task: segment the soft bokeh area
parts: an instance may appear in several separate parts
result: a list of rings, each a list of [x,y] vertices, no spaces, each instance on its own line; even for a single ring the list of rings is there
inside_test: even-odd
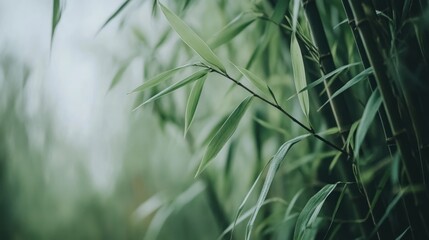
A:
[[[150,1],[135,4],[99,32],[103,24],[122,2],[118,0],[105,1],[67,0],[51,46],[50,42],[52,11],[52,1],[19,1],[0,1],[0,195],[1,239],[142,239],[150,228],[154,236],[170,213],[171,207],[158,217],[158,221],[149,226],[148,215],[186,190],[191,191],[190,199],[182,199],[174,211],[178,211],[190,201],[199,202],[190,213],[201,216],[198,221],[206,222],[207,228],[192,229],[194,236],[212,231],[212,216],[204,211],[205,197],[200,195],[205,185],[193,179],[197,162],[192,155],[180,129],[167,122],[162,122],[151,108],[132,112],[133,107],[137,101],[136,96],[126,94],[143,81],[143,74],[154,74],[158,69],[144,70],[143,65],[152,60],[141,58],[148,55],[149,48],[144,48],[134,33],[154,31],[146,40],[153,42],[169,25],[152,17],[152,6]],[[189,217],[176,214],[179,219],[175,220],[169,231],[184,240],[192,225]],[[109,90],[113,78],[121,66],[127,66],[123,73],[121,82]],[[152,59],[154,68],[158,61],[165,61],[161,53],[155,53]],[[139,206],[152,196],[152,200],[147,205]]]

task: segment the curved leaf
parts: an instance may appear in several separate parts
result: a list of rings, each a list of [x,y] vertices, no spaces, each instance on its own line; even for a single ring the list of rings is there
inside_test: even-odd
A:
[[[157,75],[151,79],[147,81],[146,81],[141,85],[136,88],[129,93],[131,93],[140,92],[153,87],[168,79],[174,74],[178,71],[186,67],[190,66],[192,65],[184,65],[164,72]]]
[[[205,42],[182,20],[169,9],[165,6],[159,2],[159,7],[160,5],[162,11],[170,24],[174,30],[178,33],[182,40],[190,47],[199,55],[211,65],[217,68],[222,72],[227,73],[225,68],[219,59]]]
[[[246,240],[250,239],[253,228],[254,223],[256,220],[257,215],[267,195],[275,175],[279,167],[283,161],[291,147],[296,143],[311,135],[306,133],[305,135],[299,136],[286,142],[279,148],[277,152],[274,156],[269,166],[268,172],[261,191],[254,211],[247,225],[246,230]]]
[[[297,93],[298,92],[307,86],[304,63],[300,47],[296,38],[295,34],[292,34],[291,47],[290,46],[292,65],[293,69],[294,81]],[[307,90],[298,94],[298,99],[302,110],[304,115],[308,117],[309,111],[309,99]]]
[[[247,109],[252,99],[252,95],[243,100],[240,104],[228,117],[226,120],[209,143],[205,153],[197,171],[196,177],[203,171],[209,162],[211,160],[217,155],[225,144],[233,134],[238,126],[239,122]]]
[[[127,0],[123,2],[119,7],[105,22],[100,28],[97,32],[97,33],[99,32],[109,23],[126,7],[131,1],[132,0]]]
[[[165,95],[170,93],[177,89],[182,87],[188,84],[205,76],[206,76],[209,71],[208,69],[203,69],[189,76],[181,81],[177,82],[174,84],[166,88],[160,92],[150,98],[135,108],[134,110],[146,104],[154,101],[160,98]]]
[[[356,132],[355,143],[355,155],[356,159],[358,157],[360,148],[366,134],[370,126],[373,121],[376,114],[382,102],[382,97],[381,99],[380,93],[378,89],[376,89],[372,94],[367,103],[361,118],[360,123],[358,127]]]
[[[190,95],[189,95],[186,107],[185,116],[185,129],[184,133],[186,137],[186,135],[188,130],[193,120],[194,116],[200,97],[205,81],[207,75],[201,78],[196,82],[191,90]]]
[[[63,9],[63,5],[61,4],[61,0],[53,0],[53,10],[52,14],[51,33],[51,48],[52,46],[53,39],[55,32],[56,28],[59,23],[61,19]]]
[[[313,196],[312,196],[303,209],[298,217],[296,224],[294,235],[294,240],[302,240],[306,239],[306,233],[307,229],[309,229],[316,219],[321,210],[322,207],[328,196],[330,195],[337,185],[337,184],[330,184],[326,185],[318,192]]]

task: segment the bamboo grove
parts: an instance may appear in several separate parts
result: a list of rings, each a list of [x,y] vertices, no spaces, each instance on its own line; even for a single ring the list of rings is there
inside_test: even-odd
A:
[[[203,180],[209,199],[209,210],[216,220],[220,239],[429,239],[429,115],[425,106],[429,101],[429,38],[429,9],[427,0],[383,1],[379,0],[291,1],[252,1],[239,4],[221,0],[210,3],[195,1],[152,1],[153,18],[170,25],[165,32],[133,32],[145,48],[143,52],[145,80],[129,94],[137,99],[134,111],[151,111],[159,116],[160,121],[176,126],[182,132],[199,161],[193,168],[196,181]],[[131,9],[135,1],[126,0],[102,27],[109,27],[109,23]],[[167,48],[170,40],[174,46],[168,53],[167,61],[154,60],[163,46]],[[236,204],[229,204],[231,191],[245,187]],[[118,84],[123,66],[112,81],[111,88]],[[244,172],[252,172],[250,178],[240,177]]]

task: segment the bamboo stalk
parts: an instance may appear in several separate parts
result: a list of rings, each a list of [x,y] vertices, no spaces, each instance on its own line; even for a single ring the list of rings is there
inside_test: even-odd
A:
[[[420,164],[413,154],[413,150],[410,145],[408,136],[411,132],[406,127],[401,118],[391,86],[391,81],[388,76],[385,56],[378,44],[379,39],[376,33],[372,28],[371,23],[371,13],[374,17],[374,10],[367,5],[363,6],[363,3],[357,0],[349,0],[353,15],[366,52],[369,60],[374,70],[375,78],[383,100],[383,104],[386,111],[393,136],[402,158],[405,168],[409,184],[418,185],[422,183],[422,176],[419,168]],[[410,197],[406,197],[407,207],[410,214],[411,226],[414,237],[418,236],[420,237],[425,236],[429,237],[425,220],[428,216],[427,211],[427,198],[425,190],[423,194],[414,193],[414,199],[410,199]]]

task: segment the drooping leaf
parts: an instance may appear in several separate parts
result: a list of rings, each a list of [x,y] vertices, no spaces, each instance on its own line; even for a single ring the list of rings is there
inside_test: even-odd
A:
[[[272,95],[271,94],[269,90],[269,88],[266,82],[257,76],[255,74],[244,68],[234,65],[246,78],[247,79],[257,88],[261,91],[268,96]]]
[[[380,93],[378,89],[376,89],[371,95],[366,105],[356,132],[355,143],[355,158],[357,158],[358,157],[360,148],[363,141],[368,130],[371,125],[378,110],[379,109],[382,102],[382,97],[381,99]]]
[[[127,0],[123,2],[118,8],[104,23],[97,32],[98,33],[118,15],[131,1],[132,0]]]
[[[256,220],[257,215],[266,197],[271,186],[273,180],[276,173],[291,147],[296,143],[311,135],[306,133],[305,135],[299,136],[286,142],[282,145],[274,156],[270,164],[262,189],[258,198],[256,206],[254,211],[247,225],[246,230],[246,235],[245,239],[250,240],[254,224]]]
[[[334,98],[345,91],[361,81],[365,79],[371,74],[373,73],[373,69],[372,68],[368,68],[366,69],[354,77],[345,84],[332,95],[318,110],[319,111]]]
[[[326,185],[318,192],[313,196],[310,199],[302,210],[297,220],[294,235],[294,240],[305,240],[307,231],[315,221],[322,208],[324,203],[329,195],[330,195],[337,185],[337,184],[330,184]]]
[[[277,1],[277,3],[274,9],[274,11],[271,17],[271,20],[276,23],[279,24],[280,24],[283,19],[285,15],[286,9],[287,11],[288,1]]]
[[[186,137],[186,135],[188,130],[194,118],[194,116],[200,97],[205,81],[207,74],[206,75],[197,80],[197,81],[192,88],[189,96],[187,102],[185,113],[185,128],[184,133]]]
[[[212,50],[189,26],[169,9],[165,6],[159,2],[161,9],[168,21],[172,27],[179,35],[183,41],[199,55],[211,65],[216,68],[225,73],[227,72],[225,68],[218,57],[214,54]]]
[[[53,0],[53,9],[52,14],[51,33],[51,48],[56,28],[59,23],[61,19],[63,8],[62,3],[61,5],[61,0]]]
[[[175,74],[175,73],[184,68],[187,67],[192,66],[190,65],[184,65],[164,72],[157,75],[151,79],[147,81],[146,81],[141,85],[136,88],[129,93],[131,93],[140,92],[153,87],[168,79]]]
[[[241,14],[234,19],[229,23],[212,38],[208,41],[208,45],[213,49],[214,49],[233,39],[235,37],[242,31],[250,25],[256,19],[258,15],[249,13],[247,14]]]
[[[235,131],[241,119],[248,107],[252,99],[252,95],[243,100],[237,108],[231,113],[223,124],[211,140],[208,146],[201,162],[197,171],[196,176],[198,176],[205,168],[211,159],[212,160],[219,152]]]
[[[297,92],[306,87],[307,85],[305,72],[304,63],[300,47],[296,38],[295,34],[292,34],[291,46],[290,50],[291,52],[291,56],[293,71],[295,87]],[[307,90],[298,94],[298,99],[302,110],[305,116],[308,117],[309,111],[309,99]]]
[[[193,74],[182,80],[171,85],[155,95],[150,98],[134,109],[134,110],[146,104],[154,101],[160,98],[165,95],[170,93],[186,85],[203,77],[206,76],[209,71],[208,69],[203,69]]]

